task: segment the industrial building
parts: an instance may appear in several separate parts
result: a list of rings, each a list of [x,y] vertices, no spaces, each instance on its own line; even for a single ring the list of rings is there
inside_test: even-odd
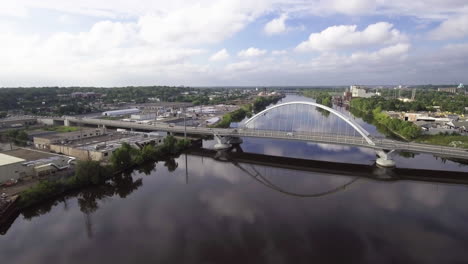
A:
[[[137,108],[132,108],[130,109],[123,109],[119,110],[107,111],[102,113],[103,116],[121,116],[135,114],[140,112],[141,111]]]
[[[153,132],[149,133],[137,132],[129,132],[127,133],[115,133],[111,135],[106,135],[96,138],[73,142],[66,144],[54,144],[50,145],[50,150],[57,153],[75,157],[80,160],[86,160],[105,161],[109,159],[113,152],[115,152],[123,143],[127,143],[137,148],[141,148],[148,144],[151,144],[156,146],[162,144],[167,133],[161,133]]]
[[[376,95],[377,94],[371,93],[369,93],[366,88],[359,86],[353,85],[351,86],[350,87],[350,91],[352,95],[353,98],[359,98],[357,97],[365,98],[369,98]]]
[[[438,90],[437,88],[438,92],[456,93],[457,91],[457,87],[446,87],[442,88],[438,88]]]
[[[130,118],[132,120],[140,121],[143,120],[152,120],[156,119],[157,116],[156,113],[149,113],[145,114],[132,114]]]
[[[43,176],[55,173],[55,172],[69,168],[70,163],[75,159],[61,155],[57,155],[39,151],[24,149],[17,149],[0,153],[0,183],[2,183],[12,179],[17,180],[25,177],[36,176]]]
[[[50,149],[50,144],[65,144],[68,142],[90,138],[97,137],[106,134],[105,128],[98,128],[96,129],[82,129],[78,131],[73,132],[61,133],[48,134],[40,136],[34,136],[33,140],[35,147],[39,149]]]

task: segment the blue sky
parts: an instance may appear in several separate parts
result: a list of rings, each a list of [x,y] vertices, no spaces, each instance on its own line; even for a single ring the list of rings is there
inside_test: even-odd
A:
[[[75,86],[179,85],[194,86],[244,85],[339,85],[362,84],[432,84],[468,82],[468,2],[464,0],[413,0],[409,2],[405,0],[262,0],[254,1],[214,0],[185,1],[129,0],[83,0],[79,1],[59,0],[3,0],[0,9],[0,87],[31,86]]]

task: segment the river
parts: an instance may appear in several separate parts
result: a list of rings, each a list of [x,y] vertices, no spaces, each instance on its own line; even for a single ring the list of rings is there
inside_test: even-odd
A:
[[[339,173],[315,172],[285,168],[280,164],[264,165],[245,162],[237,162],[222,157],[193,154],[184,154],[173,160],[148,165],[127,175],[123,175],[107,185],[88,189],[43,204],[23,212],[0,239],[0,256],[3,263],[248,263],[465,263],[468,259],[468,229],[467,184],[439,183],[432,181],[405,180],[389,181],[356,176],[352,171]],[[243,152],[316,160],[353,163],[371,167],[376,157],[372,151],[359,148],[274,140],[244,139]],[[415,168],[449,171],[468,171],[466,166],[450,161],[421,154],[417,155],[399,155],[395,157],[398,168]],[[370,133],[379,136],[376,128],[356,118]],[[310,100],[299,96],[289,96],[282,101]],[[208,149],[215,142],[205,141],[204,146]]]

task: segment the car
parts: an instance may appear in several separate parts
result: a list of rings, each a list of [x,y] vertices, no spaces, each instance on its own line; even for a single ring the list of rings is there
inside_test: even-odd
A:
[[[294,134],[291,132],[289,132],[285,135],[289,136],[293,136]]]

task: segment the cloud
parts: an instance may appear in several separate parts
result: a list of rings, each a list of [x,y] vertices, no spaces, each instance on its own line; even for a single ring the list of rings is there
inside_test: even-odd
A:
[[[451,17],[444,21],[439,26],[429,33],[429,36],[433,39],[440,40],[449,39],[453,39],[453,38],[457,39],[462,38],[468,35],[468,14],[464,14],[459,16]]]
[[[355,15],[356,14],[370,13],[374,11],[376,8],[377,4],[375,0],[333,0],[328,4],[330,4],[330,8],[340,13]]]
[[[225,69],[228,71],[248,71],[253,69],[257,66],[255,64],[250,61],[239,61],[241,62],[237,62],[226,65]]]
[[[281,55],[285,55],[289,52],[286,50],[273,50],[271,53],[272,55],[277,56]]]
[[[242,50],[238,52],[238,56],[241,57],[247,58],[250,57],[256,57],[261,56],[266,54],[268,52],[265,50],[259,49],[252,47],[249,48],[244,50]]]
[[[264,26],[264,32],[268,35],[272,35],[279,34],[284,32],[288,29],[285,23],[288,17],[286,14],[282,14],[281,16],[270,21]]]
[[[208,59],[211,61],[222,61],[226,60],[230,58],[230,56],[226,49],[222,49],[214,54]]]
[[[296,51],[304,52],[317,51],[325,51],[345,49],[362,48],[370,46],[392,44],[406,40],[406,36],[396,29],[394,29],[392,24],[385,22],[381,22],[370,25],[362,31],[357,31],[357,25],[348,25],[332,26],[318,33],[314,33],[310,34],[309,39],[301,43],[296,47]]]

